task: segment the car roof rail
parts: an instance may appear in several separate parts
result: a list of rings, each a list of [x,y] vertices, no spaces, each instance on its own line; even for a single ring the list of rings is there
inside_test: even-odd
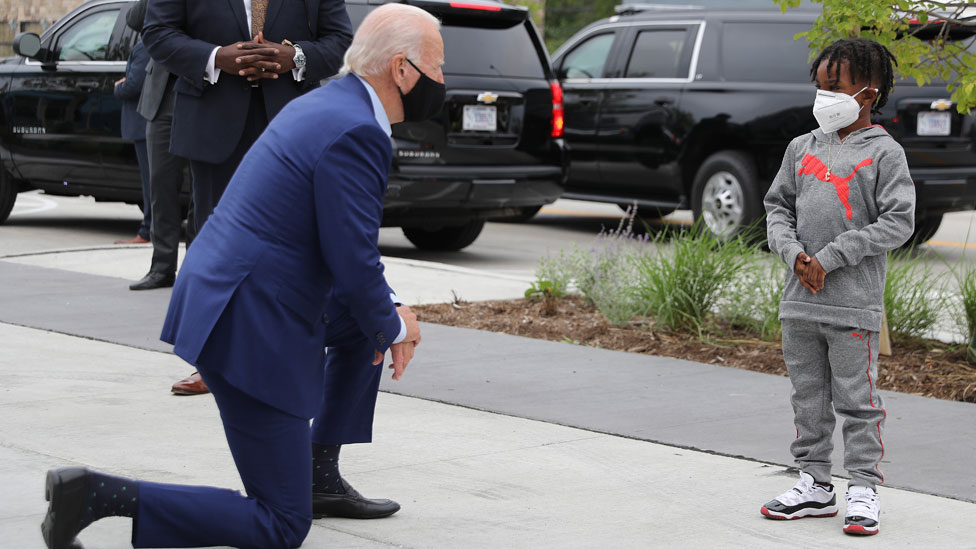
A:
[[[638,3],[637,3],[623,3],[615,6],[615,13],[618,15],[632,15],[650,11],[683,10],[698,10],[705,8],[700,5],[689,4],[685,5],[677,4]]]

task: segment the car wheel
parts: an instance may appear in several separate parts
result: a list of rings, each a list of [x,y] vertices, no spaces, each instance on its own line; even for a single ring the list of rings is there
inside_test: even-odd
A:
[[[742,233],[752,227],[759,229],[757,222],[762,216],[762,206],[759,194],[756,169],[753,163],[744,153],[726,151],[712,155],[704,162],[696,175],[692,190],[692,208],[696,219],[701,221],[711,234],[722,239],[727,239]]]
[[[455,251],[465,248],[474,242],[482,231],[485,223],[485,219],[477,219],[460,226],[446,226],[433,230],[422,227],[403,227],[402,230],[407,239],[419,249],[437,251]]]
[[[0,166],[0,225],[7,220],[16,201],[17,195],[17,183],[11,174]]]
[[[638,217],[652,219],[657,219],[662,218],[674,212],[676,208],[654,207],[646,207],[638,206]],[[634,207],[634,204],[628,204],[622,203],[617,205],[620,209],[626,213]]]
[[[944,216],[940,215],[930,216],[917,220],[912,237],[905,243],[904,247],[909,247],[923,244],[934,236],[940,227]]]

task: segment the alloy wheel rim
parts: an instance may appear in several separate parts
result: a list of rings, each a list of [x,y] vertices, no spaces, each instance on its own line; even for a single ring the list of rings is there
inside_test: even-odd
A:
[[[707,181],[702,193],[702,216],[706,226],[715,236],[726,237],[735,232],[742,223],[744,211],[744,202],[742,186],[738,179],[731,173],[727,171],[718,171],[711,175]]]

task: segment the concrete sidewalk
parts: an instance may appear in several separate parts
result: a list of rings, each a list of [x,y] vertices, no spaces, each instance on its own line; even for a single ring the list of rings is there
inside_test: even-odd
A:
[[[883,534],[863,540],[841,534],[842,518],[782,522],[766,521],[757,512],[762,503],[791,487],[796,477],[781,464],[788,464],[789,384],[785,378],[705,365],[445,327],[425,325],[425,346],[400,384],[383,380],[373,445],[351,446],[343,452],[343,473],[363,494],[399,500],[404,510],[389,519],[367,522],[333,519],[316,520],[305,547],[537,547],[659,546],[798,547],[976,547],[975,504],[916,492],[928,492],[972,500],[976,406],[888,393],[891,485],[915,484],[910,491],[882,487]],[[38,526],[45,510],[42,473],[51,467],[77,463],[149,480],[240,488],[211,397],[171,397],[168,385],[188,373],[188,366],[154,341],[169,292],[129,292],[125,287],[130,262],[120,257],[132,251],[95,251],[0,260],[0,389],[0,546],[22,548],[43,547]],[[451,289],[496,298],[518,297],[526,282],[421,263],[389,261],[388,268],[400,294],[441,296]],[[97,523],[80,536],[88,548],[128,547],[129,520],[109,519]],[[909,475],[916,462],[932,460],[928,468]]]

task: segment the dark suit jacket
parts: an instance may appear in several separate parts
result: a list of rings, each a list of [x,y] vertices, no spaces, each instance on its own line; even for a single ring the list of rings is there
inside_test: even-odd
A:
[[[143,36],[153,60],[180,77],[175,86],[177,94],[173,125],[171,153],[191,159],[213,163],[221,163],[232,153],[242,134],[252,90],[245,78],[235,74],[221,73],[215,86],[204,80],[206,67],[213,48],[251,39],[242,0],[151,0],[147,12]],[[271,0],[264,27],[264,38],[279,43],[286,39],[301,46],[307,58],[304,82],[296,82],[289,72],[274,80],[263,80],[261,86],[269,121],[286,105],[305,90],[337,72],[352,36],[351,24],[343,0]]]
[[[150,58],[147,50],[143,42],[138,42],[132,50],[126,66],[125,81],[114,88],[114,96],[123,102],[121,117],[121,135],[124,140],[137,141],[146,140],[146,119],[137,112],[137,106],[144,84],[146,73],[146,67]]]
[[[243,159],[215,211],[189,249],[174,288],[161,338],[175,346],[173,352],[194,365],[206,347],[207,363],[198,367],[219,374],[249,395],[294,415],[311,418],[321,403],[325,360],[324,347],[330,320],[350,313],[369,345],[384,353],[400,332],[401,324],[392,302],[377,244],[392,150],[390,139],[376,122],[367,90],[356,77],[350,75],[291,102],[273,121]],[[223,334],[228,328],[233,343],[210,349],[208,341],[219,325]]]

